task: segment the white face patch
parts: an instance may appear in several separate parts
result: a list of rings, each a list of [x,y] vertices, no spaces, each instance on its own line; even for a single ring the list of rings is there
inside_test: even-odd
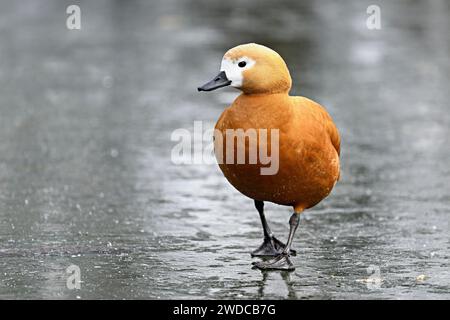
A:
[[[227,77],[231,82],[231,86],[238,88],[242,87],[243,81],[243,71],[248,69],[254,66],[256,62],[252,59],[245,56],[235,60],[228,58],[224,58],[222,61],[220,71],[224,71]]]

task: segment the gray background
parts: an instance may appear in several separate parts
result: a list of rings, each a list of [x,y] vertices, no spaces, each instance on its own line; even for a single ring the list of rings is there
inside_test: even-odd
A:
[[[450,298],[449,240],[450,178],[449,52],[449,2],[444,0],[418,1],[226,1],[27,1],[0,1],[0,299],[39,299],[230,298],[357,299]],[[304,214],[293,245],[300,253],[293,260],[298,269],[292,273],[252,271],[249,251],[260,244],[262,234],[259,219],[251,200],[239,194],[225,180],[216,165],[175,166],[170,159],[172,130],[192,127],[195,119],[213,125],[226,105],[237,95],[233,88],[200,95],[195,88],[217,74],[223,53],[239,43],[256,42],[272,47],[284,57],[290,68],[294,83],[292,94],[307,96],[324,105],[332,115],[342,135],[342,178],[330,197]],[[291,208],[268,204],[267,217],[279,239],[286,239]],[[82,13],[81,31],[66,29],[66,6],[79,3]],[[67,290],[65,269],[73,263],[81,268],[81,290]],[[373,3],[381,6],[382,30],[368,30],[366,8]],[[380,267],[381,288],[367,288],[368,266]],[[416,280],[419,275],[426,275],[425,281]]]

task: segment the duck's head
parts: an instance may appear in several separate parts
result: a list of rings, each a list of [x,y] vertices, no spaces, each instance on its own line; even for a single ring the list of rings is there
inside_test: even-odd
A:
[[[197,89],[200,91],[210,91],[230,85],[241,90],[246,94],[265,93],[285,93],[289,92],[292,82],[289,71],[284,61],[278,53],[271,49],[262,45],[251,43],[237,46],[226,52],[222,60],[220,72],[215,78]]]

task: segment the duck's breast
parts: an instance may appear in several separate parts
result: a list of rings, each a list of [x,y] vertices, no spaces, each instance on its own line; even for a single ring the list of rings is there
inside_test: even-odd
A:
[[[223,113],[216,125],[216,129],[222,133],[222,141],[215,140],[216,154],[221,170],[232,185],[242,193],[254,199],[289,205],[299,203],[306,207],[312,206],[329,194],[339,175],[339,159],[338,154],[332,142],[325,123],[319,115],[302,100],[286,96],[284,97],[271,97],[267,99],[239,100]],[[240,130],[247,134],[245,144],[239,144],[235,138],[235,143],[227,146],[227,130]],[[252,151],[250,140],[256,136],[258,147],[264,146],[267,140],[267,157],[261,157],[261,149],[258,148],[256,163],[249,163]],[[237,156],[239,152],[245,153],[245,163],[237,163]],[[232,162],[227,161],[227,156],[231,151],[234,157]],[[276,143],[273,129],[278,132],[278,147]],[[233,136],[228,135],[228,141]]]

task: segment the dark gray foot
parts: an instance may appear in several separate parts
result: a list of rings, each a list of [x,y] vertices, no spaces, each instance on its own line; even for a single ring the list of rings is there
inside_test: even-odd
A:
[[[253,262],[254,268],[257,268],[261,270],[278,270],[291,271],[295,270],[295,268],[290,260],[288,255],[284,254],[281,254],[276,257],[267,261],[265,261]]]
[[[270,256],[277,256],[282,253],[285,247],[285,244],[276,238],[274,237],[270,238],[268,237],[266,238],[265,238],[263,243],[255,250],[251,252],[251,256],[253,257]],[[296,255],[296,251],[292,249],[290,251],[290,255],[294,256]]]

